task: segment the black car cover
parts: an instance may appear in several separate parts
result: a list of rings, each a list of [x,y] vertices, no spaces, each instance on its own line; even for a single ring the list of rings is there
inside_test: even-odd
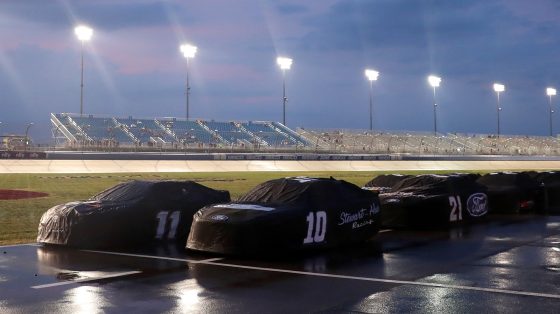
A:
[[[205,207],[196,213],[187,243],[189,249],[226,254],[257,254],[330,247],[367,240],[377,233],[379,225],[379,202],[377,193],[360,189],[355,185],[341,180],[318,178],[297,177],[277,179],[265,182],[257,186],[234,203],[216,205]]]
[[[206,205],[230,201],[229,192],[215,190],[191,181],[132,181],[116,185],[92,197],[88,200],[71,202],[55,206],[46,211],[41,218],[38,230],[37,241],[41,243],[54,244],[82,248],[100,248],[123,247],[145,244],[153,240],[160,241],[175,241],[180,245],[184,245],[192,222],[192,217],[195,212]]]
[[[487,187],[490,207],[492,208],[492,213],[524,213],[534,211],[542,211],[543,205],[543,191],[539,183],[526,172],[499,172],[486,174],[480,177],[477,182]]]
[[[543,206],[542,210],[546,213],[553,214],[560,214],[560,171],[547,171],[543,172],[526,172],[529,176],[535,180],[542,190],[542,196]]]
[[[424,175],[412,176],[402,180],[393,186],[391,192],[379,194],[382,210],[382,226],[392,228],[409,228],[430,229],[445,228],[464,221],[472,221],[484,218],[488,212],[488,204],[484,186],[476,183],[477,174],[450,174],[448,175]]]
[[[412,176],[410,175],[394,174],[384,174],[376,177],[371,180],[364,185],[364,189],[365,188],[382,192],[388,192],[392,189],[394,185],[403,180],[410,177]]]

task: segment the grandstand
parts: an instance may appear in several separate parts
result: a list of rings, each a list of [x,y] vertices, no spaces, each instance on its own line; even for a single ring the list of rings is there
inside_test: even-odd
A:
[[[337,130],[305,129],[301,128],[296,131],[313,143],[316,151],[324,151],[346,153],[391,154],[442,155],[527,155],[558,156],[560,152],[560,145],[557,137],[529,136],[516,136],[506,135],[498,136],[490,134],[434,134],[430,132],[384,132],[357,130],[347,130],[341,129]]]
[[[226,122],[199,120],[187,120],[170,117],[164,118],[141,119],[130,117],[126,118],[95,115],[82,116],[68,113],[51,113],[51,121],[53,128],[53,136],[58,147],[86,149],[90,148],[121,147],[148,148],[152,147],[176,149],[189,148],[225,148],[248,149],[262,148],[288,149],[300,146],[309,146],[309,141],[292,130],[277,122],[258,121],[242,122]]]
[[[51,118],[56,147],[76,149],[132,148],[137,149],[224,149],[240,151],[302,151],[336,153],[382,154],[449,155],[529,155],[556,156],[560,155],[560,146],[557,138],[540,136],[518,136],[483,134],[434,134],[430,132],[386,132],[363,130],[333,129],[309,129],[299,128],[295,131],[278,122],[266,121],[238,121],[188,120],[170,117],[164,118],[128,118],[94,115],[81,116],[67,113],[52,113]]]

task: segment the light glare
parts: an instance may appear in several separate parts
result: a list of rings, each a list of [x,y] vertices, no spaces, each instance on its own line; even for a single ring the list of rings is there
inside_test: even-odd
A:
[[[180,46],[180,50],[183,54],[185,58],[194,58],[197,52],[197,47],[193,45],[188,44],[184,44]]]
[[[378,79],[379,73],[380,72],[370,69],[366,69],[365,71],[365,75],[369,81],[376,81]]]
[[[93,29],[87,26],[84,25],[80,25],[74,28],[74,30],[76,35],[80,41],[89,41],[91,38],[93,34]]]
[[[283,57],[278,57],[277,59],[277,63],[283,71],[284,70],[289,70],[291,67],[293,61],[291,58]]]
[[[440,77],[432,75],[430,75],[429,77],[428,75],[428,80],[429,84],[433,87],[439,87],[442,79]]]
[[[557,90],[554,88],[549,87],[549,88],[546,89],[546,92],[548,96],[553,96],[557,95]]]
[[[494,91],[499,93],[500,92],[504,92],[505,90],[505,85],[497,83],[494,83],[493,86]]]

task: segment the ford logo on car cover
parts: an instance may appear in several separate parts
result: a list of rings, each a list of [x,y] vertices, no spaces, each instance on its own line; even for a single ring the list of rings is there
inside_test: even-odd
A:
[[[485,215],[488,211],[487,201],[487,197],[486,194],[482,193],[475,193],[470,196],[467,201],[467,209],[471,216],[477,217]]]
[[[224,215],[215,215],[210,218],[213,220],[220,221],[224,221],[228,220],[228,216]]]

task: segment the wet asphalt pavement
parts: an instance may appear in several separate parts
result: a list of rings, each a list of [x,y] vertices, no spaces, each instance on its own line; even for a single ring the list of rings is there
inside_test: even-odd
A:
[[[394,312],[483,313],[560,313],[560,216],[504,217],[473,226],[441,231],[386,231],[379,234],[374,241],[359,246],[295,256],[282,256],[263,258],[236,258],[188,252],[176,247],[156,247],[120,252],[85,251],[28,245],[0,247],[0,313],[90,313],[94,312],[251,313],[349,312],[382,313]]]

